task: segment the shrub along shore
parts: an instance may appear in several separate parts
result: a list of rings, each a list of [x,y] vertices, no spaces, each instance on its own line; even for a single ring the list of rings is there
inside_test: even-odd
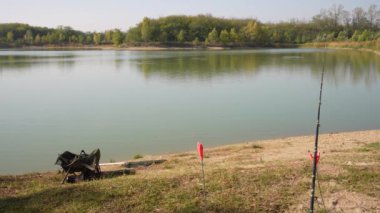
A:
[[[348,12],[342,5],[334,5],[330,8],[322,10],[308,21],[293,20],[275,23],[264,23],[257,19],[249,18],[222,18],[205,15],[188,16],[184,15],[174,15],[157,18],[146,17],[140,22],[126,31],[118,29],[110,29],[100,32],[84,32],[74,29],[69,26],[59,26],[55,28],[40,27],[21,23],[0,23],[0,48],[10,48],[28,46],[74,46],[89,45],[100,46],[104,45],[125,46],[185,47],[273,47],[281,47],[301,45],[312,42],[359,42],[378,41],[380,37],[380,9],[374,4],[366,8],[357,7]]]
[[[194,146],[194,151],[156,156],[145,156],[139,160],[166,159],[166,162],[137,170],[136,174],[73,184],[60,184],[64,174],[55,172],[39,173],[11,176],[0,176],[0,212],[27,211],[47,211],[70,212],[76,211],[97,212],[200,212],[204,211],[211,212],[298,212],[305,211],[308,207],[311,183],[311,162],[308,152],[313,150],[314,136],[299,136],[229,145],[213,148],[207,148],[207,143],[204,143],[206,188],[206,193],[202,193],[200,161]],[[362,211],[375,212],[380,211],[380,144],[380,130],[321,134],[320,141],[321,158],[319,162],[317,195],[316,210],[324,211],[323,200],[328,211]],[[111,168],[102,167],[106,170]]]

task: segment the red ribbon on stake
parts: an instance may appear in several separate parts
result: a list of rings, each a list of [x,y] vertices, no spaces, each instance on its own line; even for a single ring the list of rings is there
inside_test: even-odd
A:
[[[320,152],[318,151],[316,158],[316,164],[318,164],[320,157]],[[314,158],[314,157],[312,153],[309,153],[310,158],[313,162]]]
[[[198,140],[197,145],[197,150],[200,157],[201,161],[203,161],[203,147],[202,142],[201,144]]]
[[[202,177],[203,181],[203,193],[206,198],[205,191],[205,181],[204,166],[203,160],[204,156],[203,151],[203,145],[202,143],[198,141],[197,144],[197,149],[201,162]]]

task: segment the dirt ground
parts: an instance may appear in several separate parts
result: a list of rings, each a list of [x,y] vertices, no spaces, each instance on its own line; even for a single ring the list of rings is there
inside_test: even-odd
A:
[[[314,149],[315,136],[299,136],[268,140],[246,142],[246,143],[227,145],[214,148],[205,149],[205,167],[210,168],[214,170],[219,169],[238,168],[243,169],[262,168],[269,165],[288,164],[309,160],[311,164],[310,155]],[[379,165],[379,157],[373,157],[374,152],[360,152],[359,149],[365,145],[380,142],[380,130],[370,130],[368,131],[363,131],[336,133],[329,133],[320,135],[319,140],[319,150],[321,153],[321,158],[319,163],[318,178],[323,175],[331,177],[337,177],[344,172],[344,166],[351,166],[364,167],[373,166],[377,169]],[[347,187],[343,186],[334,180],[327,180],[319,182],[321,189],[323,189],[323,203],[318,190],[316,193],[317,199],[315,205],[322,206],[324,202],[327,212],[380,212],[380,197],[369,196],[364,193],[360,193],[346,190]],[[196,170],[198,169],[197,164],[198,158],[195,151],[171,154],[156,156],[144,156],[144,160],[157,159],[167,159],[171,162],[176,162],[176,170],[171,170],[158,166],[149,169],[138,171],[147,176],[154,174],[163,176],[174,177],[178,175],[187,173],[189,168]],[[288,212],[304,212],[308,210],[309,192],[298,198],[298,204],[291,206]],[[104,166],[103,169],[117,169],[122,167],[115,166],[109,167]],[[303,181],[311,181],[311,173],[309,179]],[[377,183],[380,187],[380,178]]]

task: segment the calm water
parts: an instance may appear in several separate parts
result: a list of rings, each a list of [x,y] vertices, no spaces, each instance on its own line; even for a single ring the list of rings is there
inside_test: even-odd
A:
[[[326,70],[321,122],[321,132],[349,131],[353,130],[380,129],[380,57],[371,53],[351,51],[327,51],[311,49],[270,50],[202,51],[155,51],[151,52],[115,51],[0,51],[0,174],[17,173],[58,169],[54,164],[57,154],[67,150],[79,153],[82,148],[89,151],[100,147],[102,155],[101,161],[105,162],[131,159],[134,154],[155,154],[196,149],[196,140],[202,140],[207,147],[230,143],[297,135],[309,135],[314,133],[316,118],[320,73],[326,55]]]

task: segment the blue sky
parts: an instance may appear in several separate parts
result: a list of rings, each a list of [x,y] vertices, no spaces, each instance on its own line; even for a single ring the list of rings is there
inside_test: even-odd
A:
[[[116,28],[126,30],[142,20],[145,16],[153,18],[170,15],[185,14],[183,15],[211,14],[218,17],[232,18],[256,18],[264,22],[270,22],[287,21],[293,18],[303,20],[310,20],[312,16],[319,13],[321,9],[328,9],[334,4],[341,4],[349,11],[358,6],[366,9],[372,4],[376,4],[380,7],[378,0],[279,0],[212,0],[109,0],[105,1],[93,0],[16,0],[12,1],[0,2],[0,23],[15,22],[27,23],[33,25],[40,26],[55,27],[59,25],[70,26],[76,29],[86,31],[101,31]]]

